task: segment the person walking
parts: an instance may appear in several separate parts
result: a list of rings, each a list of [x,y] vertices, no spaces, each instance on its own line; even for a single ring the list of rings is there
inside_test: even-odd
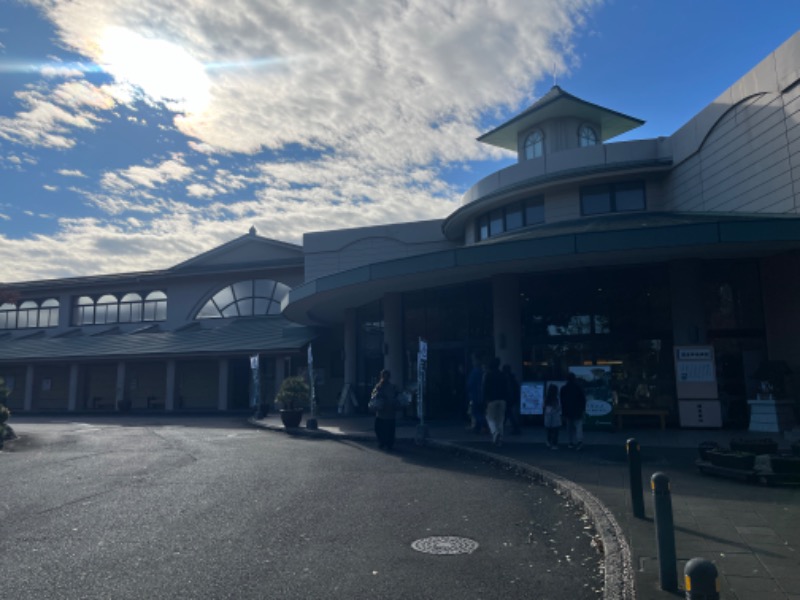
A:
[[[402,404],[398,398],[398,391],[396,387],[391,381],[391,374],[389,370],[383,369],[380,374],[379,380],[372,392],[370,401],[368,405],[369,409],[375,412],[375,418],[374,429],[379,448],[391,451],[395,443],[396,431],[396,413]]]
[[[544,402],[544,425],[546,429],[547,437],[546,443],[547,447],[553,450],[558,450],[558,445],[559,431],[562,425],[562,412],[559,397],[559,391],[557,386],[552,383],[548,385]]]
[[[506,406],[508,395],[508,386],[505,378],[499,369],[500,365],[499,359],[495,357],[489,363],[488,368],[483,377],[482,386],[482,394],[486,407],[486,418],[493,442],[497,446],[501,446],[503,437]]]
[[[562,414],[566,426],[569,442],[568,447],[580,450],[583,445],[583,419],[586,407],[586,398],[583,390],[577,381],[576,374],[569,372],[566,384],[561,388],[560,395]]]

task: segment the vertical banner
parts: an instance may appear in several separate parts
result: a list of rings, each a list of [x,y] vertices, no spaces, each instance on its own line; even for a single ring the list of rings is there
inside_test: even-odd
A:
[[[251,378],[250,395],[250,407],[253,408],[259,407],[261,403],[260,374],[260,368],[259,355],[255,354],[250,357]]]
[[[316,404],[315,385],[314,366],[313,359],[312,344],[309,342],[308,351],[308,372],[310,391],[310,413],[312,417],[316,415]]]
[[[420,420],[420,424],[424,424],[424,397],[426,377],[426,372],[428,353],[427,343],[421,338],[419,338],[419,345],[417,365],[417,415]]]

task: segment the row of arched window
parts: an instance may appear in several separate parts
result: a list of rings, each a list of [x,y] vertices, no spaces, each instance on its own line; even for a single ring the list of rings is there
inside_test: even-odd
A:
[[[145,294],[132,292],[121,295],[107,294],[96,297],[85,295],[76,298],[73,305],[72,326],[165,321],[167,317],[167,295],[162,291],[156,290]],[[256,279],[237,282],[221,289],[210,298],[196,315],[197,319],[225,318],[249,316],[278,315],[281,310],[281,302],[290,290],[287,285],[268,279]],[[27,300],[17,305],[10,302],[0,304],[0,330],[7,329],[58,327],[60,302],[53,297],[40,302]]]
[[[523,145],[523,153],[526,160],[542,157],[544,153],[544,136],[541,130],[537,129],[528,134],[525,139]],[[578,130],[578,143],[579,147],[587,147],[596,145],[598,142],[598,137],[594,128],[587,124],[582,124]]]
[[[0,330],[53,327],[58,327],[59,308],[60,304],[56,298],[50,298],[43,301],[26,300],[17,305],[10,302],[0,304]]]
[[[167,316],[167,297],[165,293],[159,290],[150,292],[143,296],[138,293],[126,293],[119,298],[111,293],[100,296],[97,300],[89,296],[80,296],[75,302],[73,312],[73,325],[79,326],[87,325],[165,321]]]

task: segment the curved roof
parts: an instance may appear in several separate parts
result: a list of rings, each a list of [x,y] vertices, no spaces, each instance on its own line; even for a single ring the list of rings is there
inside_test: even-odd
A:
[[[550,91],[521,113],[503,124],[479,137],[478,141],[517,152],[517,141],[519,133],[541,122],[556,118],[574,117],[600,124],[600,140],[604,142],[642,125],[644,121],[600,106],[583,100],[564,91],[559,86],[553,86]]]
[[[385,294],[451,285],[488,278],[505,273],[521,273],[585,267],[648,263],[690,258],[720,258],[742,256],[762,256],[793,250],[800,250],[800,218],[792,216],[773,216],[690,213],[641,212],[580,219],[531,228],[469,246],[373,264],[315,279],[290,291],[283,303],[283,315],[293,321],[308,324],[330,324],[343,321],[345,309],[365,304],[380,298]]]

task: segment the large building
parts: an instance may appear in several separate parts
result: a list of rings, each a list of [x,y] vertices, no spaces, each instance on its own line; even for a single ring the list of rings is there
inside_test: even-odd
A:
[[[302,248],[249,235],[173,268],[156,272],[8,285],[0,314],[0,375],[14,383],[9,403],[21,410],[83,410],[130,401],[134,409],[167,410],[246,407],[250,356],[260,354],[267,396],[287,372],[305,368],[305,348],[312,338],[321,405],[335,407],[345,384],[363,399],[381,367],[389,368],[400,385],[414,386],[419,339],[428,343],[426,416],[450,418],[464,414],[464,375],[472,355],[496,355],[525,382],[559,380],[576,367],[602,373],[618,406],[664,411],[672,424],[746,426],[749,404],[777,368],[788,374],[773,393],[800,398],[800,176],[800,36],[798,32],[670,137],[614,143],[612,139],[641,125],[641,120],[592,103],[554,87],[524,112],[480,137],[479,141],[517,152],[518,162],[479,181],[464,195],[462,206],[445,219],[305,234]]]

